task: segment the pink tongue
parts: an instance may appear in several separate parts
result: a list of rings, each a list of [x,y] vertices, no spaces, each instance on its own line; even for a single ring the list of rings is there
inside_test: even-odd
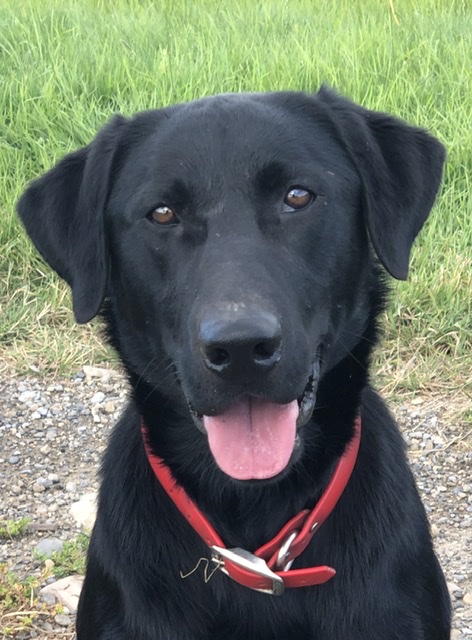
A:
[[[228,475],[239,480],[271,478],[281,472],[287,465],[294,448],[296,433],[296,422],[299,410],[296,399],[287,405],[280,405],[260,399],[247,397],[238,402],[224,413],[214,417],[204,416],[203,423],[208,435],[210,449],[219,467]]]

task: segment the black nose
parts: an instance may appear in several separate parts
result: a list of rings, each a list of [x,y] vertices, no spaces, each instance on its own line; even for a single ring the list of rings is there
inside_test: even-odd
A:
[[[207,313],[200,326],[200,346],[206,366],[211,370],[229,379],[243,381],[269,371],[280,361],[282,339],[280,322],[275,315],[262,309],[257,311],[253,309],[249,311],[230,307],[226,309],[217,309]]]

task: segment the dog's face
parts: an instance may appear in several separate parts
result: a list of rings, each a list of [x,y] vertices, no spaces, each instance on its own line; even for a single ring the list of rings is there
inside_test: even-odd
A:
[[[106,221],[116,235],[110,245],[114,303],[130,327],[140,323],[141,331],[129,358],[139,358],[136,363],[154,388],[162,386],[162,358],[171,363],[197,426],[208,433],[213,452],[220,466],[233,477],[265,477],[283,471],[295,447],[297,429],[305,425],[313,410],[323,344],[336,341],[336,315],[352,316],[351,293],[365,277],[363,271],[369,256],[360,209],[360,181],[341,148],[320,125],[269,104],[236,95],[183,107],[155,129],[154,133],[131,150],[110,197]]]
[[[359,342],[366,325],[373,245],[378,258],[395,277],[406,277],[410,247],[433,202],[440,178],[443,155],[440,145],[424,133],[385,116],[363,110],[324,90],[314,97],[297,94],[226,95],[143,114],[130,121],[115,118],[88,148],[73,154],[29,188],[18,207],[26,227],[45,258],[72,286],[76,318],[85,322],[97,312],[106,296],[110,301],[112,315],[121,318],[115,329],[117,346],[129,369],[174,401],[184,405],[208,441],[217,464],[227,474],[239,480],[272,478],[283,472],[296,457],[304,427],[314,411],[318,380]]]

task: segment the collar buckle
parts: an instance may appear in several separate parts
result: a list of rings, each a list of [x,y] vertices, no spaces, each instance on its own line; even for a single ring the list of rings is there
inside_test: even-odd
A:
[[[282,578],[272,571],[263,559],[241,548],[235,548],[227,549],[214,545],[210,547],[211,551],[211,558],[221,571],[234,580],[240,582],[232,574],[231,570],[225,566],[225,561],[235,565],[240,568],[247,571],[255,577],[260,577],[269,580],[271,585],[270,587],[257,587],[244,582],[244,585],[256,591],[276,596],[282,595],[285,589],[285,586]]]
[[[276,561],[276,569],[283,571],[288,571],[293,563],[295,558],[289,559],[291,550],[291,546],[294,541],[297,537],[300,531],[295,530],[286,538],[279,550]]]

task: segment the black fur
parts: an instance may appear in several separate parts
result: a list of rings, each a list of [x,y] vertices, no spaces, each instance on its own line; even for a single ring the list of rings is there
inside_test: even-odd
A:
[[[120,354],[131,383],[133,398],[113,433],[103,463],[98,516],[90,545],[87,573],[77,619],[78,640],[260,640],[265,639],[364,640],[448,640],[451,614],[444,579],[434,554],[425,514],[406,460],[401,434],[382,401],[368,383],[370,353],[377,339],[377,317],[384,304],[385,286],[380,263],[396,278],[406,278],[411,247],[432,206],[440,182],[444,157],[443,147],[425,132],[384,114],[370,112],[323,88],[315,97],[297,93],[224,95],[110,121],[88,147],[68,156],[26,190],[18,207],[23,223],[42,255],[71,286],[76,320],[86,322],[102,309],[111,343]],[[164,458],[178,481],[210,519],[227,545],[253,550],[273,536],[297,511],[315,505],[336,461],[352,437],[354,417],[361,412],[363,428],[359,457],[352,477],[338,505],[294,566],[331,565],[338,574],[325,585],[287,590],[280,599],[248,590],[218,572],[205,585],[202,567],[184,580],[179,573],[191,571],[210,552],[163,492],[149,468],[140,433],[141,417],[147,422],[153,451]],[[314,361],[322,363],[314,415],[300,431],[301,445],[283,472],[269,480],[234,481],[216,465],[204,434],[194,425],[188,403],[200,414],[218,415],[243,396],[256,396],[284,405],[302,395]],[[223,308],[243,303],[257,319],[269,316],[279,329],[277,362],[258,375],[233,370],[225,376],[204,358],[203,323],[224,318]],[[307,189],[317,196],[305,209],[292,211],[282,203],[293,186]],[[163,204],[176,210],[179,224],[161,227],[149,214]]]

